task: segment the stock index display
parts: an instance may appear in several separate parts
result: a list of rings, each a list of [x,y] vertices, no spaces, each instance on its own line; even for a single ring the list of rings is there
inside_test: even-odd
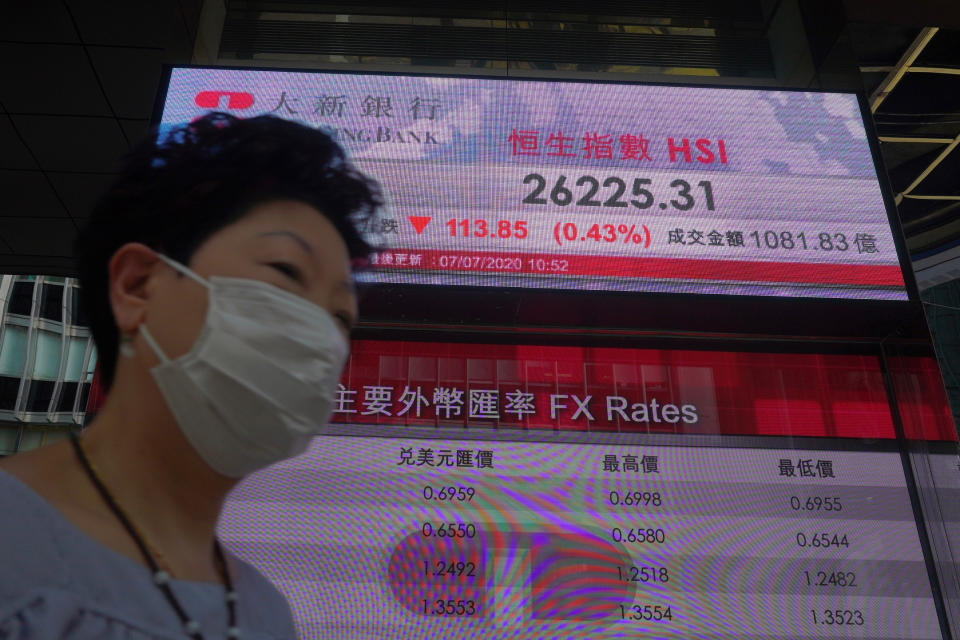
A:
[[[215,107],[244,117],[268,113],[327,130],[347,150],[358,167],[385,185],[390,210],[368,230],[382,248],[363,278],[370,282],[531,288],[899,300],[907,298],[898,256],[857,98],[855,94],[454,77],[173,68],[160,123],[180,125]]]

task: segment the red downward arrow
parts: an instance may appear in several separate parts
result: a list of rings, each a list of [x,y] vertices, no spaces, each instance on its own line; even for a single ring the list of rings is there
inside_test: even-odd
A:
[[[408,216],[408,218],[411,223],[419,236],[427,225],[433,218],[429,216]]]

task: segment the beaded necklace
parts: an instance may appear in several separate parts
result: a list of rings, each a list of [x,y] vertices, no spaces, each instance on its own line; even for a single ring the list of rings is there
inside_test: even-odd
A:
[[[118,504],[101,479],[95,467],[89,459],[79,439],[71,429],[69,435],[77,456],[86,473],[108,506],[131,536],[151,570],[153,581],[164,595],[180,619],[185,633],[192,638],[203,640],[198,623],[190,618],[174,594],[169,583],[172,573],[163,557],[133,523],[126,513]],[[226,601],[228,613],[228,638],[240,638],[240,631],[236,624],[236,607],[237,595],[233,585],[219,541],[214,538],[214,548],[217,566],[226,587]],[[160,567],[155,557],[165,566]]]

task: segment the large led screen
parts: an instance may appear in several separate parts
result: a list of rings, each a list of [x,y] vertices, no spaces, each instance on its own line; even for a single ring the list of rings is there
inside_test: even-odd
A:
[[[268,113],[325,129],[348,150],[358,167],[381,182],[390,204],[387,213],[368,230],[382,248],[361,278],[382,283],[899,300],[908,296],[857,98],[855,94],[504,79],[195,68],[173,68],[160,120],[164,127],[183,124],[213,109],[245,117]]]
[[[289,598],[303,640],[451,638],[541,640],[636,638],[725,640],[791,638],[942,639],[936,599],[878,359],[870,356],[356,341],[337,396],[335,420],[304,455],[251,475],[233,491],[220,518],[219,535],[229,548],[258,567]],[[943,398],[916,406],[907,437],[956,441],[949,410]],[[925,363],[908,374],[924,390],[937,380],[936,366]],[[956,455],[935,455],[938,468],[956,468]],[[960,510],[949,508],[952,526]]]

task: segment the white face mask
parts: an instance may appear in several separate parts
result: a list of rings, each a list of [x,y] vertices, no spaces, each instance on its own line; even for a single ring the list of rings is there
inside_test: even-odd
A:
[[[162,363],[150,370],[185,436],[201,457],[216,471],[230,477],[239,477],[305,451],[313,435],[328,422],[333,410],[336,390],[349,348],[333,317],[323,308],[266,282],[248,279],[213,276],[208,282],[181,264],[161,255],[164,262],[208,288],[208,308],[204,326],[189,352],[173,360],[168,359],[144,324],[138,329]]]

